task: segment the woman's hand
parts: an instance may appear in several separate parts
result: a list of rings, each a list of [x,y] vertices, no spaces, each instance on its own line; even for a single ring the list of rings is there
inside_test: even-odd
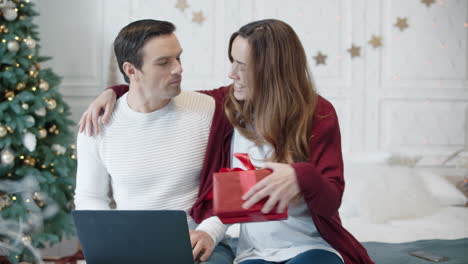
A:
[[[300,193],[300,189],[297,180],[294,168],[288,164],[281,163],[265,162],[265,168],[271,169],[273,172],[269,175],[254,185],[248,192],[243,195],[242,199],[247,200],[242,206],[246,210],[261,200],[268,196],[269,198],[262,209],[262,213],[269,213],[278,202],[279,204],[277,209],[277,213],[283,213],[290,201]]]
[[[116,100],[117,100],[115,92],[111,89],[107,89],[94,100],[83,114],[79,122],[79,132],[83,132],[86,128],[88,135],[92,136],[94,130],[96,135],[100,133],[99,116],[103,113],[102,120],[103,124],[107,124],[109,121],[115,106]]]

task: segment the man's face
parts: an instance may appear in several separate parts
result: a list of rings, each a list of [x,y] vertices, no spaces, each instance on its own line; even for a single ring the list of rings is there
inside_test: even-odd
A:
[[[174,34],[164,35],[154,37],[146,41],[142,49],[143,64],[140,70],[136,69],[135,76],[135,80],[143,89],[144,93],[150,96],[154,95],[161,98],[168,99],[175,97],[181,92],[182,68],[180,57],[182,52],[182,49],[178,40]]]

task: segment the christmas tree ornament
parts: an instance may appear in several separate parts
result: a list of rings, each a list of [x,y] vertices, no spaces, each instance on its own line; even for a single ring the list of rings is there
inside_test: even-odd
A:
[[[37,63],[35,64],[34,65],[35,68],[38,72],[41,68],[40,65],[41,64]]]
[[[29,76],[35,78],[38,76],[39,72],[39,71],[34,70],[30,70],[29,72]]]
[[[12,165],[14,161],[15,157],[13,152],[10,149],[6,148],[8,149],[4,149],[1,153],[1,163],[5,165]]]
[[[23,82],[18,82],[16,86],[16,90],[20,91],[23,90],[26,86],[27,85]]]
[[[57,104],[56,100],[54,99],[45,99],[46,105],[47,103],[47,108],[50,110],[52,110],[56,108]]]
[[[24,41],[26,45],[29,49],[34,49],[36,46],[36,41],[29,36],[25,39],[24,40]]]
[[[12,91],[6,91],[5,93],[5,97],[10,101],[12,101],[14,99],[15,95],[16,94]]]
[[[32,167],[34,167],[36,163],[36,160],[33,158],[29,156],[27,156],[24,160],[23,162],[25,162],[23,163]]]
[[[1,125],[0,126],[0,138],[2,138],[6,136],[7,134],[7,130],[5,126]]]
[[[43,91],[48,91],[49,87],[48,81],[47,83],[46,81],[42,79],[40,80],[39,89],[41,89]]]
[[[8,40],[7,47],[8,51],[15,53],[20,49],[20,46],[18,42],[14,40],[10,40],[9,42]]]
[[[57,126],[55,124],[53,125],[50,127],[49,126],[48,132],[53,133],[57,130]]]
[[[39,139],[42,139],[46,137],[47,135],[47,130],[43,128],[42,128],[38,130],[38,135]]]
[[[57,153],[57,155],[61,155],[65,154],[66,150],[66,148],[58,144],[53,144],[51,147],[51,149]]]
[[[17,18],[18,14],[18,13],[16,8],[4,8],[2,9],[3,17],[8,21],[13,21]]]
[[[23,243],[29,245],[31,242],[31,237],[26,235],[22,237],[22,239]]]
[[[8,32],[8,28],[4,25],[0,25],[0,33],[7,34]]]
[[[21,105],[24,110],[28,110],[29,109],[29,105],[26,103],[22,103],[22,105]]]
[[[37,116],[44,117],[46,114],[46,110],[43,106],[42,108],[40,108],[34,111],[34,112]]]
[[[2,210],[4,208],[8,207],[10,204],[10,200],[11,202],[9,195],[7,194],[1,194],[0,197],[0,210]]]
[[[14,131],[15,130],[8,125],[7,125],[5,126],[7,130],[9,133],[13,133]]]
[[[0,8],[16,8],[16,4],[10,0],[2,0],[4,1],[0,1]]]
[[[25,122],[26,120],[27,125],[31,127],[32,126],[35,124],[35,120],[33,116],[29,115],[26,115],[24,118]]]

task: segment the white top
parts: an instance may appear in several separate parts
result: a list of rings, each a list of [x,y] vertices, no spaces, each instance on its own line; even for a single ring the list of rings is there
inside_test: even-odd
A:
[[[240,225],[240,234],[235,263],[251,259],[262,259],[268,261],[281,262],[292,258],[299,254],[312,249],[323,249],[334,253],[343,260],[339,253],[328,244],[320,235],[317,230],[310,214],[306,202],[302,199],[288,205],[288,220],[251,223],[244,223]],[[241,135],[237,130],[234,130],[232,142],[232,153],[248,153],[254,166],[259,167],[263,167],[265,161],[271,154],[273,148],[269,145],[257,145]],[[232,167],[237,167],[246,169],[240,162],[231,155],[232,159],[231,161]]]
[[[98,136],[90,137],[82,133],[78,135],[77,144],[78,157],[77,182],[75,193],[75,204],[77,210],[102,210],[109,209],[108,186],[112,184],[114,199],[119,210],[183,210],[187,212],[191,207],[197,198],[201,172],[211,125],[216,103],[210,96],[193,92],[183,92],[161,109],[148,113],[135,112],[128,106],[126,94],[117,101],[115,110],[109,123]],[[198,227],[191,217],[187,213],[189,229],[203,230],[210,234],[215,242],[222,238],[218,233],[225,230],[219,231],[210,222],[219,220],[215,218],[206,219]]]

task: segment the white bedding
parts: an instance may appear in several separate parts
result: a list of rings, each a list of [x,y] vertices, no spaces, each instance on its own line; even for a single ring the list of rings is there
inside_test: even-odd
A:
[[[454,185],[445,178],[428,169],[389,166],[382,164],[378,165],[364,164],[348,164],[345,175],[346,187],[340,212],[344,226],[360,241],[371,241],[399,243],[427,239],[455,239],[468,237],[468,207],[462,207],[467,199]]]

